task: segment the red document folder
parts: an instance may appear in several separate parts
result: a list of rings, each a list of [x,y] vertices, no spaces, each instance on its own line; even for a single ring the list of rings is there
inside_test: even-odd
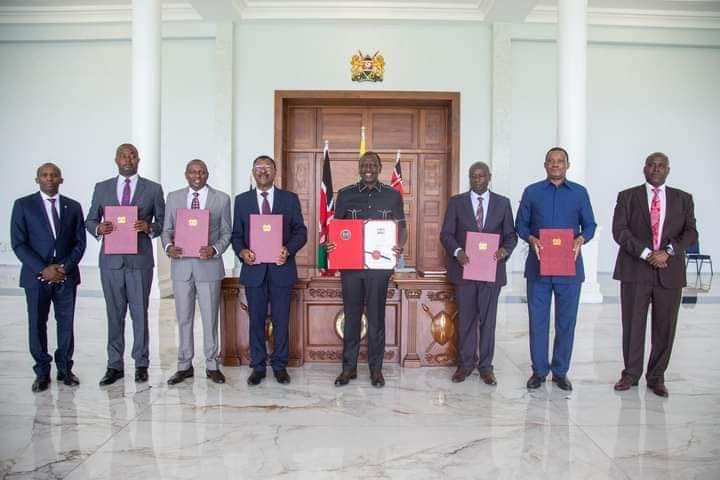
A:
[[[138,250],[138,234],[135,230],[134,225],[137,220],[138,211],[137,206],[106,206],[104,209],[104,221],[112,222],[113,226],[113,231],[103,237],[103,246],[105,254],[137,254]]]
[[[209,210],[205,209],[176,209],[176,217],[174,241],[175,246],[182,248],[183,252],[183,257],[200,257],[199,251],[201,247],[208,245],[209,237]]]
[[[572,248],[573,247],[574,233],[572,229],[540,229],[539,237],[543,247],[540,253],[540,276],[576,276],[575,261],[575,255]]]
[[[474,232],[467,232],[466,237],[465,252],[469,259],[469,263],[464,266],[463,271],[463,279],[490,282],[496,281],[497,262],[493,256],[498,249],[500,236],[498,234]]]
[[[329,223],[328,240],[336,244],[336,249],[332,252],[328,254],[328,268],[335,270],[360,270],[364,268],[364,257],[363,242],[364,220],[359,220],[334,219]]]
[[[282,249],[283,231],[283,217],[279,214],[272,214],[266,215],[250,214],[250,248],[254,253],[256,258],[254,263],[276,263]]]

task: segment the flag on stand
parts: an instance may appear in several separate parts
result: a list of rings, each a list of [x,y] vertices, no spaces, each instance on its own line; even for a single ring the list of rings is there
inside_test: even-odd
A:
[[[332,181],[329,154],[329,146],[327,141],[325,141],[323,160],[322,178],[319,195],[318,216],[319,238],[317,256],[317,267],[323,276],[334,276],[335,270],[328,270],[327,255],[325,244],[328,234],[329,222],[334,218],[334,206]]]
[[[395,163],[390,182],[392,187],[396,190],[402,195],[404,194],[404,190],[402,176],[400,160],[400,152],[398,149]]]
[[[359,148],[359,157],[366,153],[367,150],[366,145],[365,132],[365,128],[363,125],[361,128],[361,136]]]

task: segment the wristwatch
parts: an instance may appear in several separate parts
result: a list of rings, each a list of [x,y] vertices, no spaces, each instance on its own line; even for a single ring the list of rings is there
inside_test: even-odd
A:
[[[669,244],[665,249],[665,252],[670,256],[674,256],[675,254],[674,250],[673,249]]]

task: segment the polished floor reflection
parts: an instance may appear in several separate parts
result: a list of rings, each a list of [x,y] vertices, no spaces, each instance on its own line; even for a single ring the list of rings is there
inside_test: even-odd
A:
[[[497,387],[484,386],[476,373],[462,384],[450,383],[451,368],[405,369],[390,365],[385,369],[387,385],[384,389],[371,388],[366,368],[347,388],[333,387],[337,366],[315,364],[291,370],[292,384],[282,387],[269,376],[258,388],[246,386],[247,367],[224,368],[229,383],[215,386],[202,375],[171,388],[165,382],[175,369],[176,334],[172,301],[164,300],[152,304],[150,383],[137,387],[130,375],[116,385],[102,389],[96,385],[104,370],[106,330],[103,299],[86,296],[79,298],[76,332],[76,371],[83,384],[74,389],[53,382],[49,391],[34,395],[30,389],[33,378],[27,345],[24,297],[13,295],[0,296],[0,360],[4,368],[0,372],[0,478],[131,478],[137,480],[164,478],[304,478],[308,479],[399,478],[425,479],[454,478],[680,479],[720,477],[720,305],[710,289],[699,289],[699,300],[683,304],[667,384],[671,397],[661,400],[646,389],[644,382],[627,392],[614,392],[612,386],[622,367],[620,341],[619,304],[583,305],[578,323],[572,367],[569,374],[576,389],[569,394],[548,384],[530,394],[524,386],[529,370],[526,307],[518,302],[500,304],[496,361]],[[196,372],[202,372],[203,362],[195,361]]]

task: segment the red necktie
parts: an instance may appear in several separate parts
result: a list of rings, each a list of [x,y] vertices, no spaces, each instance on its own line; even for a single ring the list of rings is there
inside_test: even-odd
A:
[[[661,211],[660,199],[659,195],[660,189],[658,188],[653,188],[653,196],[651,204],[650,212],[651,220],[651,225],[653,240],[653,250],[659,250],[660,246],[660,223]]]
[[[198,196],[199,196],[199,193],[195,192],[193,194],[193,198],[191,202],[191,209],[200,209],[200,204]]]
[[[268,192],[261,192],[262,197],[263,195],[262,209],[261,213],[264,214],[271,214],[271,210],[269,202],[267,196],[268,196]]]
[[[484,218],[483,197],[479,196],[478,199],[478,205],[476,213],[476,219],[479,232],[483,230],[484,220]]]
[[[122,207],[123,206],[129,206],[130,204],[131,190],[130,186],[131,180],[128,178],[125,179],[125,184],[123,190],[121,202]]]
[[[50,202],[51,206],[52,221],[53,221],[55,237],[57,238],[59,234],[60,225],[60,221],[58,213],[56,206],[56,198],[49,198],[48,201]]]

